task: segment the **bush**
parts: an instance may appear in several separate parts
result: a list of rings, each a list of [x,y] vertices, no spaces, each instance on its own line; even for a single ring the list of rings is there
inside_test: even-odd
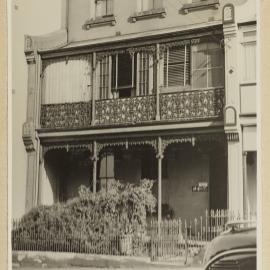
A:
[[[152,193],[153,180],[144,179],[137,185],[127,183],[123,184],[118,181],[114,181],[111,186],[109,191],[102,190],[94,194],[86,187],[82,185],[79,189],[79,196],[64,203],[58,203],[51,206],[39,206],[33,209],[23,217],[17,227],[13,232],[17,235],[30,234],[29,230],[34,231],[38,234],[45,234],[47,237],[56,238],[60,235],[66,238],[76,238],[87,241],[90,240],[100,239],[100,235],[113,235],[140,234],[144,233],[146,229],[146,219],[147,213],[153,213],[156,205],[156,199]]]

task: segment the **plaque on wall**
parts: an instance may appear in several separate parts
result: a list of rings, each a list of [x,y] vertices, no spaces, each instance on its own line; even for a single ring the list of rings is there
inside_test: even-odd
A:
[[[234,23],[235,19],[234,16],[235,18],[235,13],[233,4],[228,4],[224,6],[223,11],[223,23]]]
[[[192,192],[208,192],[208,183],[206,182],[199,182],[197,185],[193,186],[192,187]]]

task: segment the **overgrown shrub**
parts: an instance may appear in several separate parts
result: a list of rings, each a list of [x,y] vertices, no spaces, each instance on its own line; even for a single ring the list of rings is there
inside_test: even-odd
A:
[[[47,237],[55,238],[63,236],[66,238],[77,238],[84,241],[99,239],[101,235],[111,234],[112,235],[137,234],[144,233],[146,228],[146,219],[147,213],[151,213],[155,212],[156,200],[152,193],[153,180],[144,179],[137,185],[128,183],[124,184],[114,180],[108,191],[102,190],[94,194],[86,186],[81,186],[79,190],[79,196],[64,203],[58,203],[51,206],[39,206],[33,209],[22,218],[15,231],[16,235],[30,234],[30,230],[36,234],[41,234]]]

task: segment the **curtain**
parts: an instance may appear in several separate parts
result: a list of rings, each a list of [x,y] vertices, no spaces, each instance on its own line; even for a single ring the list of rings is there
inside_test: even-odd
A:
[[[83,55],[81,56],[71,56],[63,58],[56,59],[44,60],[43,65],[42,88],[42,104],[51,104],[71,102],[89,101],[91,99],[92,71],[92,66],[91,62],[92,60],[90,55]]]

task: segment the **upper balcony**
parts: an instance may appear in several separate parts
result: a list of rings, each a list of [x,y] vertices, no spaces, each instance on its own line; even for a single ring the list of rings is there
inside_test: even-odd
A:
[[[171,121],[183,122],[192,121],[223,120],[224,94],[224,88],[212,88],[214,89],[197,90],[181,92],[167,93],[159,94],[159,104],[157,104],[157,97],[153,95],[124,98],[100,100],[95,101],[95,126],[137,125]],[[50,129],[63,129],[86,128],[92,126],[92,101],[87,102],[66,103],[58,104],[50,104],[42,105],[41,110],[41,128]],[[156,112],[159,107],[159,113]]]
[[[92,127],[144,125],[168,122],[185,122],[218,121],[223,120],[224,96],[224,54],[219,42],[206,40],[195,39],[186,41],[186,40],[163,43],[141,47],[130,47],[126,49],[93,53],[77,56],[72,56],[48,60],[43,62],[40,125],[40,129],[83,129]]]

